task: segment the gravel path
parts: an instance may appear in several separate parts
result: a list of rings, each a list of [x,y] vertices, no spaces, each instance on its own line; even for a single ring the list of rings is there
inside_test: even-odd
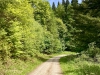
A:
[[[50,59],[45,62],[39,66],[39,67],[29,74],[27,75],[63,75],[63,73],[61,71],[59,63],[59,59],[64,56],[66,55],[59,55],[61,56],[57,56]]]

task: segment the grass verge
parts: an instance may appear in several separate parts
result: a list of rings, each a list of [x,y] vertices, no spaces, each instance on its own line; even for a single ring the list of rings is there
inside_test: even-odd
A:
[[[23,61],[19,59],[8,59],[6,64],[2,65],[2,61],[0,61],[0,75],[26,75],[36,68],[36,67],[48,59],[54,56],[55,55],[53,55],[40,54],[35,56],[33,57],[35,58],[31,58],[25,61]]]
[[[60,60],[60,64],[64,75],[100,75],[100,63],[98,63],[90,61],[86,61],[84,58],[84,56],[81,56],[79,57],[76,55],[71,54],[71,55],[66,56],[61,58]]]

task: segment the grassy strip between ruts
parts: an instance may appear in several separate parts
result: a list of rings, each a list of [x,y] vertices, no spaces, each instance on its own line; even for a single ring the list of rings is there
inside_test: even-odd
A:
[[[6,64],[4,65],[2,65],[2,61],[0,61],[0,75],[26,75],[32,71],[38,66],[42,63],[49,59],[50,58],[54,56],[60,55],[63,54],[70,54],[73,52],[60,52],[62,53],[58,53],[50,55],[42,54],[40,53],[35,56],[33,57],[35,58],[29,58],[28,60],[24,61],[23,61],[19,59],[8,59]]]
[[[69,55],[61,58],[60,60],[60,64],[64,75],[100,75],[100,63],[98,63],[90,61],[86,61],[83,56],[77,57],[79,56],[75,55],[71,54],[73,55]]]

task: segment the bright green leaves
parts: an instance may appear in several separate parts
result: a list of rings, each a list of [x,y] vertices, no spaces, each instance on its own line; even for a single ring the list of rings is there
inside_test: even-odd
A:
[[[31,57],[35,55],[37,53],[35,52],[40,52],[49,54],[57,52],[59,52],[65,49],[65,40],[67,32],[67,27],[63,23],[61,19],[55,17],[54,14],[54,13],[51,8],[49,3],[47,1],[37,0],[39,1],[33,0],[11,0],[13,1],[7,0],[3,0],[5,1],[0,1],[1,6],[0,9],[0,43],[0,55],[3,60],[4,60],[9,57],[12,58],[19,58],[25,60],[28,58],[26,57]],[[61,16],[61,13],[60,14]]]
[[[64,6],[60,4],[56,9],[56,14],[57,12],[56,16],[62,19],[63,18],[65,14],[65,10]]]
[[[39,22],[43,27],[45,33],[43,37],[44,37],[44,41],[41,45],[44,47],[41,47],[41,52],[46,53],[50,53],[48,54],[55,52],[57,52],[63,50],[62,46],[64,45],[61,45],[65,43],[61,42],[65,40],[62,38],[66,36],[66,32],[67,28],[66,27],[63,23],[61,19],[56,19],[56,17],[54,15],[53,11],[52,11],[50,6],[48,2],[40,0],[39,1],[31,0],[33,1],[32,4],[34,11],[34,16],[35,20]]]
[[[28,2],[27,0],[21,1],[15,0],[9,1],[3,0],[5,1],[0,1],[3,2],[2,4],[6,5],[5,9],[1,7],[2,11],[1,9],[0,16],[1,14],[0,27],[1,27],[0,30],[1,33],[0,34],[1,35],[0,40],[2,40],[0,47],[0,54],[4,54],[6,56],[2,56],[2,59],[4,59],[9,56],[9,57],[21,57],[19,56],[23,53],[24,45],[22,41],[24,41],[23,39],[23,32],[24,26],[29,25],[34,23],[30,21],[33,21],[33,12],[31,6]],[[28,34],[27,33],[25,34],[24,32],[24,35]],[[5,13],[2,13],[3,12]],[[9,55],[8,54],[9,52]]]
[[[41,0],[37,1],[33,0],[32,7],[33,5],[34,11],[34,16],[35,20],[42,24],[43,25],[45,25],[47,22],[46,23],[47,19],[49,19],[51,13],[51,9],[49,3],[47,1],[43,1]]]

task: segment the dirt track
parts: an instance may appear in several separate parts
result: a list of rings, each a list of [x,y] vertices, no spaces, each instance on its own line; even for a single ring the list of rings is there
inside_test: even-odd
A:
[[[57,56],[55,57],[50,59],[39,66],[39,67],[29,74],[27,75],[63,75],[61,71],[59,63],[59,59],[64,56],[66,55],[59,55],[61,56]]]

